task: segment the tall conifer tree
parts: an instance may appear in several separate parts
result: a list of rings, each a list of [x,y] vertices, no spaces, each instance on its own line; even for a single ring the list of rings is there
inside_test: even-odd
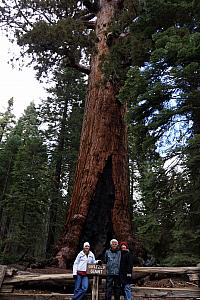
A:
[[[141,175],[140,184],[144,209],[146,217],[145,226],[141,226],[139,230],[145,232],[144,236],[151,236],[152,223],[156,229],[159,242],[156,246],[156,240],[152,243],[158,250],[163,244],[165,249],[160,257],[168,257],[166,261],[175,263],[182,262],[197,261],[199,245],[199,212],[199,173],[199,98],[199,58],[198,54],[199,48],[199,4],[195,1],[168,1],[157,0],[153,1],[145,1],[145,9],[131,29],[136,31],[141,36],[145,37],[145,41],[152,41],[149,45],[151,49],[143,59],[143,68],[133,67],[129,72],[127,81],[121,92],[121,100],[130,99],[129,106],[131,124],[134,137],[135,159],[139,163],[138,168]],[[167,159],[169,166],[167,170],[162,167]],[[164,186],[159,184],[165,182]],[[163,238],[160,237],[163,231]],[[170,218],[171,222],[166,221]]]
[[[1,251],[4,260],[12,256],[19,259],[25,252],[30,255],[44,257],[45,253],[46,231],[46,218],[48,195],[48,175],[46,146],[43,144],[43,140],[39,130],[39,123],[36,110],[34,104],[30,104],[23,115],[18,121],[15,127],[10,134],[5,149],[11,150],[6,153],[12,160],[10,165],[9,180],[9,184],[3,199],[4,216],[1,229],[6,228],[2,233],[2,247]]]
[[[13,106],[13,98],[10,98],[8,101],[8,106],[5,112],[4,113],[0,113],[0,142],[1,144],[4,137],[6,138],[6,136],[9,132],[14,124],[14,119],[15,117],[13,113],[12,114]]]
[[[64,267],[66,262],[71,261],[82,241],[89,240],[96,251],[97,256],[101,254],[109,244],[110,238],[114,236],[121,240],[127,240],[132,248],[137,250],[137,244],[133,237],[128,200],[128,167],[127,144],[127,128],[124,118],[126,107],[115,98],[124,78],[120,76],[126,73],[126,69],[131,63],[126,51],[127,47],[124,43],[128,32],[128,23],[132,22],[137,16],[137,1],[123,0],[114,0],[52,1],[11,1],[1,4],[1,21],[10,27],[16,28],[15,33],[19,44],[27,49],[27,53],[33,53],[33,58],[42,72],[50,66],[58,64],[60,59],[64,61],[65,65],[76,69],[89,75],[89,83],[83,123],[78,161],[73,192],[64,232],[57,256],[59,266]],[[109,65],[104,63],[109,55],[111,47],[115,47],[120,46],[120,50],[116,52],[115,63],[109,76],[105,76],[104,70],[109,69]],[[111,24],[119,24],[115,30],[111,28]]]
[[[52,252],[55,247],[55,243],[64,225],[64,218],[63,209],[66,212],[70,199],[79,147],[80,135],[82,123],[86,83],[83,75],[76,71],[64,68],[62,68],[57,72],[55,72],[53,82],[52,80],[53,87],[49,89],[48,88],[49,96],[46,100],[45,99],[39,109],[40,118],[44,128],[44,133],[49,155],[49,168],[51,180],[49,199],[50,203],[49,214],[49,224],[47,244],[47,255],[52,257]]]

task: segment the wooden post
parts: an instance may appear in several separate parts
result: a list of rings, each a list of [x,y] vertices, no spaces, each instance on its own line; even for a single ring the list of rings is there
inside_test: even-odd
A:
[[[93,278],[92,294],[92,300],[98,300],[99,296],[99,277],[98,275],[94,275]]]
[[[99,276],[106,276],[106,265],[104,264],[100,265],[94,264],[88,264],[87,267],[87,274],[89,275],[93,275],[93,279],[92,294],[92,300],[98,300],[99,296]]]
[[[97,276],[96,280],[97,282],[96,281],[97,289],[96,300],[98,300],[99,296],[99,277],[97,274],[96,278]]]
[[[0,265],[0,289],[1,287],[6,273],[6,266]]]
[[[198,286],[200,289],[200,269],[198,272]],[[200,263],[198,263],[197,266],[198,267],[200,268]]]

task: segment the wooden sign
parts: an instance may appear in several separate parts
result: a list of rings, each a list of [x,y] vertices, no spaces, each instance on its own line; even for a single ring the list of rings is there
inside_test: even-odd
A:
[[[106,264],[99,265],[95,264],[88,264],[87,267],[87,274],[90,275],[100,275],[98,276],[106,275]]]
[[[93,275],[92,295],[92,300],[99,300],[99,277],[105,275],[106,275],[106,264],[99,265],[97,264],[88,264],[87,267],[87,274],[89,275]]]
[[[6,270],[6,266],[0,265],[0,289],[3,282],[5,276]]]

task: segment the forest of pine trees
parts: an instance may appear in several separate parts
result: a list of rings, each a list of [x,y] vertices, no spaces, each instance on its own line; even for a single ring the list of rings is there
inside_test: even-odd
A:
[[[26,108],[22,116],[17,120],[13,114],[13,98],[9,99],[7,110],[0,112],[0,263],[22,262],[27,257],[38,260],[49,258],[55,255],[57,246],[63,233],[67,215],[69,220],[67,224],[73,224],[70,217],[79,204],[76,193],[78,188],[86,189],[84,185],[87,179],[80,180],[84,160],[93,167],[95,163],[82,155],[87,147],[92,149],[90,142],[100,142],[101,137],[106,135],[100,125],[86,146],[83,141],[91,134],[96,120],[107,120],[108,128],[113,130],[106,109],[97,111],[97,106],[101,108],[111,95],[116,106],[113,111],[120,119],[118,124],[113,116],[110,120],[122,127],[115,135],[121,142],[126,141],[126,132],[128,132],[128,147],[124,146],[122,156],[120,147],[109,149],[109,145],[99,154],[94,152],[98,174],[90,177],[91,188],[87,194],[91,202],[90,209],[95,201],[118,201],[117,192],[122,195],[121,183],[115,184],[121,179],[114,174],[114,170],[120,167],[124,170],[127,160],[128,178],[125,189],[129,190],[128,207],[132,224],[128,228],[147,253],[155,257],[157,264],[174,265],[193,265],[200,261],[200,3],[195,0],[103,0],[67,1],[40,1],[8,0],[0,4],[0,23],[11,31],[20,46],[30,55],[38,76],[47,76],[50,69],[53,75],[47,98],[37,107],[32,103]],[[95,21],[108,6],[112,17],[106,25],[105,44],[101,44],[102,32],[94,31]],[[98,252],[100,240],[106,244],[112,233],[118,237],[114,225],[108,228],[107,236],[96,240]],[[80,232],[80,236],[73,244],[76,250],[87,234]],[[98,105],[89,111],[92,95]],[[101,187],[103,181],[112,187],[106,190]],[[87,215],[92,219],[94,211],[88,210]],[[117,156],[120,161],[119,167],[115,161]],[[87,128],[87,123],[91,122],[93,126]],[[128,150],[128,160],[126,159],[126,147]],[[86,233],[89,228],[82,226]],[[126,195],[123,200],[126,208]],[[111,136],[109,143],[115,139]],[[111,109],[112,101],[107,109]],[[103,156],[107,150],[107,156]]]
[[[84,78],[75,72],[65,70],[61,70],[54,76],[52,88],[48,90],[49,95],[47,99],[43,100],[40,106],[36,108],[33,102],[25,109],[24,114],[16,121],[12,112],[13,99],[8,101],[8,107],[7,111],[1,114],[1,122],[2,136],[0,152],[0,192],[1,196],[0,209],[1,234],[0,243],[1,250],[0,261],[6,263],[23,260],[25,256],[34,259],[43,259],[52,257],[53,249],[60,235],[64,225],[65,217],[70,197],[78,150],[83,113],[84,100],[86,83]]]

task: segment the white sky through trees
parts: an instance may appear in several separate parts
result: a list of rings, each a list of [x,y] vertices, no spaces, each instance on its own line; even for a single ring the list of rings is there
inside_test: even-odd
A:
[[[19,66],[16,62],[14,68],[8,61],[19,53],[19,48],[16,44],[12,44],[5,35],[5,33],[0,32],[0,39],[1,43],[0,50],[0,112],[4,112],[7,106],[8,101],[12,96],[14,99],[14,114],[18,117],[22,114],[24,110],[29,104],[32,101],[37,104],[42,99],[46,98],[46,93],[43,86],[35,77],[35,72],[31,66],[27,67],[23,67],[22,70],[19,70]]]

